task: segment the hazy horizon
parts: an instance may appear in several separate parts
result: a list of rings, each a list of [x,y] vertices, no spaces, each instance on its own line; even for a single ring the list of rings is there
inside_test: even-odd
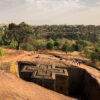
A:
[[[0,2],[0,24],[8,24],[12,22],[19,23],[23,21],[31,25],[46,25],[61,24],[74,25],[78,25],[82,24],[87,25],[93,24],[91,25],[100,25],[100,12],[99,14],[100,6],[100,0],[3,0],[1,1]]]

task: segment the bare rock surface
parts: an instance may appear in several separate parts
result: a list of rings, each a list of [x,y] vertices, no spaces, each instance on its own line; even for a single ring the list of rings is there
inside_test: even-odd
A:
[[[84,75],[85,78],[83,79],[84,81],[84,87],[83,91],[85,92],[87,96],[89,96],[87,100],[100,100],[100,71],[96,69],[86,65],[82,63],[79,65],[76,64],[78,63],[72,63],[72,61],[68,61],[65,59],[75,59],[75,58],[67,56],[67,55],[58,52],[57,54],[54,51],[54,55],[46,52],[42,53],[36,52],[37,53],[21,51],[11,50],[3,49],[6,55],[5,56],[0,58],[0,69],[3,70],[9,69],[8,66],[10,66],[11,62],[22,61],[29,61],[39,63],[51,63],[56,65],[57,66],[68,67],[72,66],[76,66],[76,68],[80,68],[85,70],[87,72]],[[75,99],[65,96],[64,96],[55,92],[48,90],[37,85],[33,83],[26,82],[20,79],[9,73],[7,73],[0,71],[0,100],[73,100]],[[56,55],[59,57],[54,56]],[[6,66],[7,64],[7,67],[3,67]],[[9,65],[8,63],[9,61]]]
[[[33,83],[27,82],[25,82],[25,81],[18,78],[12,74],[3,72],[4,71],[0,71],[0,100],[77,100],[60,94],[46,89],[39,86]]]

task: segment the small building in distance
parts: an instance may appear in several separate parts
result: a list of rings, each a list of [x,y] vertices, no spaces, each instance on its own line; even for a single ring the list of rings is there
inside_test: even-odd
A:
[[[19,69],[19,73],[21,78],[25,80],[33,82],[39,85],[44,87],[55,91],[63,94],[68,95],[68,82],[69,78],[68,74],[67,69],[61,68],[56,66],[52,64],[29,64],[24,62],[20,62],[18,63]]]

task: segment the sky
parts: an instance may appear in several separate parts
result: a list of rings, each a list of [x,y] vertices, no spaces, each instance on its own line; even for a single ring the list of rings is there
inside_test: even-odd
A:
[[[19,23],[24,21],[25,22],[29,24],[33,25],[54,24],[66,24],[70,25],[81,24],[90,25],[88,24],[100,25],[100,0],[0,0],[0,24],[7,24],[12,22]]]

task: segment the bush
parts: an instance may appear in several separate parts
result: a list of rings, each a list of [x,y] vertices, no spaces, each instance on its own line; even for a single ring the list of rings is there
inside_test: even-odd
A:
[[[51,43],[54,44],[54,40],[53,39],[49,39],[48,43],[49,42]]]
[[[41,50],[45,50],[46,48],[46,43],[41,41],[37,41],[39,40],[36,41],[35,40],[33,44],[37,51],[38,50],[40,49]]]
[[[100,60],[98,59],[99,55],[97,53],[93,52],[90,57],[91,60],[93,61]]]
[[[89,45],[90,43],[87,41],[83,40],[79,40],[75,42],[77,43],[75,44],[82,45],[83,48]]]
[[[84,50],[84,48],[90,44],[88,41],[82,40],[78,40],[78,42],[77,40],[75,44],[73,44],[73,49],[76,51],[80,51]]]
[[[62,48],[62,52],[63,51],[67,53],[68,52],[72,52],[73,50],[72,46],[70,44],[66,43],[65,43]]]
[[[99,46],[95,48],[95,52],[100,52],[100,46]]]
[[[87,57],[91,58],[91,55],[95,52],[93,50],[87,49],[85,47],[84,52],[84,53]]]
[[[48,47],[46,48],[52,50],[54,48],[54,44],[52,42],[48,42],[46,47]]]
[[[50,39],[49,38],[48,44],[47,42],[46,48],[51,50],[54,49],[54,40]]]
[[[24,44],[21,48],[23,50],[30,51],[34,50],[34,47],[32,45],[28,44]]]
[[[4,56],[4,53],[1,47],[0,49],[0,56]]]
[[[79,44],[73,44],[73,49],[76,51],[82,51],[84,49],[83,45]]]
[[[60,45],[58,41],[55,41],[54,44],[55,48],[59,48]]]
[[[16,41],[12,41],[10,44],[9,46],[8,44],[8,48],[11,49],[16,49],[17,43]]]

